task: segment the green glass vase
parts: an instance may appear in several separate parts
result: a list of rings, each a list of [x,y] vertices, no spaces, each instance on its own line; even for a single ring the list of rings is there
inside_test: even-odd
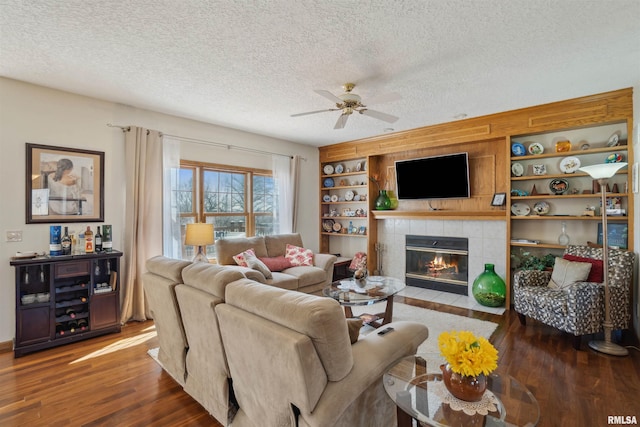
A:
[[[375,201],[375,209],[378,210],[387,210],[391,209],[391,201],[388,195],[386,190],[380,190],[378,196]]]
[[[494,272],[494,264],[485,264],[485,269],[474,281],[472,287],[472,293],[477,302],[484,306],[493,307],[498,307],[503,305],[505,301],[506,291],[506,286],[504,280]]]

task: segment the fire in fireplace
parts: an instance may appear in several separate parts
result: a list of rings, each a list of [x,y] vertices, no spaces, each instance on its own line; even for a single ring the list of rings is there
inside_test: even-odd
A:
[[[433,236],[418,236],[406,235],[406,281],[409,285],[449,292],[468,296],[468,240],[464,238]]]

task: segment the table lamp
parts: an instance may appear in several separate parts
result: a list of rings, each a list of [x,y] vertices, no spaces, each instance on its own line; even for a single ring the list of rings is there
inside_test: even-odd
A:
[[[213,224],[205,223],[188,223],[186,226],[185,245],[198,246],[197,252],[192,262],[209,262],[206,256],[206,246],[215,243],[214,234],[214,228]]]
[[[629,353],[627,349],[612,342],[612,325],[610,313],[610,292],[608,284],[609,267],[608,260],[608,236],[607,227],[606,194],[607,182],[618,170],[627,165],[624,161],[616,163],[608,163],[582,167],[578,169],[588,174],[600,184],[601,194],[602,236],[602,241],[603,279],[603,284],[605,292],[605,319],[603,324],[604,334],[604,341],[599,341],[593,340],[588,343],[589,347],[596,351],[611,355],[621,356],[625,356]]]

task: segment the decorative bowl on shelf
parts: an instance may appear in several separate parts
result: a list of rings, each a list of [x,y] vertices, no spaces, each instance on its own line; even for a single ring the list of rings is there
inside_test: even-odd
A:
[[[534,204],[533,211],[538,215],[544,215],[548,213],[550,209],[550,205],[546,202],[544,201],[540,201]]]
[[[571,151],[571,142],[568,140],[564,140],[556,142],[555,147],[556,152],[567,152]]]

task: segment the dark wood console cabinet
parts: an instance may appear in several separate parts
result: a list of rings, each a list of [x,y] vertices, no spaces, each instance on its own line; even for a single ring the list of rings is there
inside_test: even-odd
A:
[[[25,354],[121,330],[120,317],[119,285],[120,281],[120,258],[123,252],[113,251],[94,254],[50,257],[16,260],[9,262],[15,269],[16,301],[16,328],[14,344],[14,356],[19,357]]]

